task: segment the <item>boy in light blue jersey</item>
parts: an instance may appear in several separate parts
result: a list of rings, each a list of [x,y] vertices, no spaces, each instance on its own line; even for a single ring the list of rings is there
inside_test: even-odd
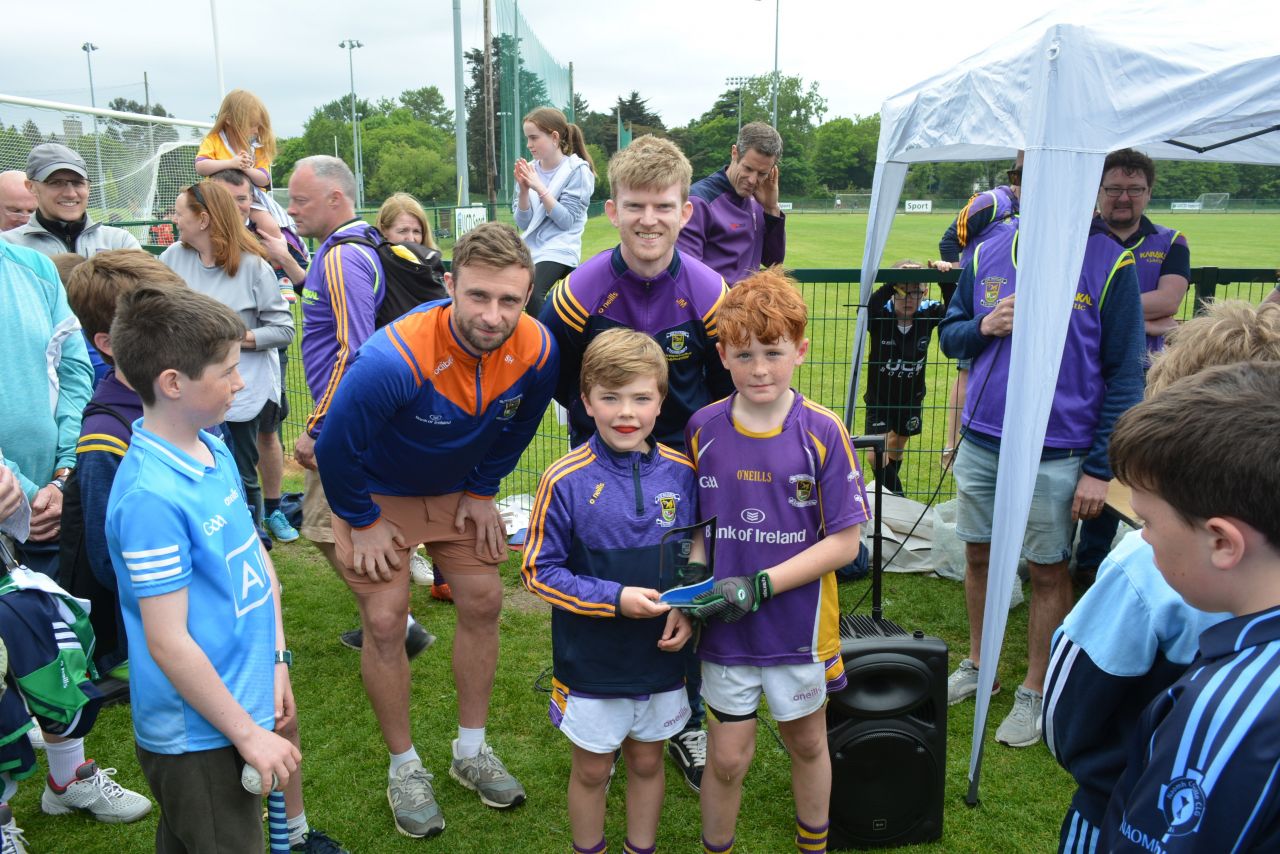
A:
[[[1227,612],[1233,616],[1204,630],[1199,639],[1199,654],[1186,673],[1149,703],[1129,744],[1126,768],[1113,789],[1097,842],[1098,851],[1216,852],[1277,850],[1280,845],[1280,543],[1280,454],[1276,454],[1275,427],[1280,421],[1280,363],[1251,361],[1212,367],[1175,382],[1119,418],[1109,449],[1116,477],[1131,488],[1133,509],[1144,521],[1143,536],[1165,581],[1191,606],[1205,612]],[[1223,421],[1231,424],[1231,453],[1217,453]],[[1076,710],[1084,716],[1097,713],[1092,703]]]
[[[253,527],[235,464],[226,446],[203,430],[221,422],[242,382],[236,369],[245,328],[236,313],[203,294],[169,286],[143,285],[122,296],[110,332],[118,369],[143,400],[143,418],[134,423],[132,442],[116,475],[107,508],[107,539],[128,631],[133,720],[140,764],[162,812],[156,834],[157,852],[209,851],[262,852],[261,801],[241,787],[239,778],[245,763],[284,787],[302,759],[295,746],[273,732],[295,714],[278,597],[274,570]]]

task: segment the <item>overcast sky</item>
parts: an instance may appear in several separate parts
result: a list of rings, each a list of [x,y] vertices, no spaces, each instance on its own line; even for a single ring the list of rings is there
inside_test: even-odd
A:
[[[278,136],[297,136],[314,107],[349,92],[347,52],[337,46],[345,38],[359,39],[366,46],[354,52],[356,92],[364,98],[393,97],[406,89],[435,84],[452,107],[454,99],[452,8],[451,0],[382,0],[368,5],[330,0],[216,0],[224,85],[252,89],[267,103]],[[707,109],[725,87],[726,76],[766,74],[773,68],[775,0],[651,0],[647,4],[522,0],[519,8],[547,50],[562,63],[574,62],[575,87],[596,111],[608,108],[617,96],[637,89],[670,127],[684,124]],[[30,2],[6,4],[0,66],[0,94],[88,105],[89,94],[84,41],[98,45],[91,57],[98,105],[120,96],[143,101],[143,72],[150,78],[151,98],[182,119],[209,120],[220,102],[209,0],[111,0],[65,0],[50,7]],[[1058,0],[1033,0],[968,8],[980,14],[964,17],[953,2],[930,0],[878,3],[855,0],[781,0],[779,65],[781,73],[817,82],[829,105],[828,118],[874,113],[885,98],[947,68],[1061,4]],[[461,0],[464,50],[482,43],[481,0]]]

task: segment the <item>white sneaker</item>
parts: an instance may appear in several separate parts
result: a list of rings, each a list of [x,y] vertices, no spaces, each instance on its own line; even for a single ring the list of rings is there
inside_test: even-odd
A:
[[[42,811],[50,815],[60,815],[79,810],[88,811],[100,821],[108,823],[127,823],[135,821],[148,814],[152,807],[150,800],[143,795],[124,788],[111,779],[117,773],[115,768],[100,769],[92,759],[82,764],[76,771],[76,779],[58,791],[54,782],[48,777],[41,801]]]
[[[431,586],[434,581],[434,575],[433,566],[430,558],[415,550],[410,556],[409,563],[409,568],[412,580],[416,584],[420,586]]]
[[[26,733],[33,749],[38,750],[44,750],[46,746],[42,731],[37,719],[33,717],[32,719],[33,727]]]
[[[998,728],[995,737],[998,742],[1011,747],[1020,748],[1033,746],[1042,740],[1042,695],[1020,685],[1016,690],[1013,708]]]
[[[6,803],[0,806],[0,854],[29,854],[23,830],[17,826],[10,808]]]

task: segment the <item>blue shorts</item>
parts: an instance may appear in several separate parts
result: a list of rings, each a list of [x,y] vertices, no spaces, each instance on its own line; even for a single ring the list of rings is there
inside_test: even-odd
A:
[[[1082,455],[1039,462],[1021,554],[1030,563],[1050,565],[1069,559],[1075,527],[1071,510],[1083,460]],[[958,495],[956,534],[961,541],[968,543],[991,543],[998,455],[969,441],[962,441],[952,467]]]

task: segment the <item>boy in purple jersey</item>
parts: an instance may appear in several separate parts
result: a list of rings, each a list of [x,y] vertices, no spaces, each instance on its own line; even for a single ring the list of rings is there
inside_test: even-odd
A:
[[[797,848],[808,853],[826,851],[831,778],[824,708],[827,693],[846,684],[840,653],[836,570],[859,551],[860,523],[869,518],[862,481],[844,424],[834,413],[809,401],[790,386],[792,375],[807,353],[807,309],[793,281],[772,267],[738,283],[721,304],[719,352],[733,378],[736,393],[695,413],[686,430],[686,442],[698,472],[700,513],[719,518],[713,591],[703,596],[695,613],[708,620],[699,642],[704,696],[710,719],[708,758],[701,793],[704,852],[731,852],[743,780],[754,753],[757,709],[763,693],[791,757]]]
[[[552,618],[554,674],[550,719],[574,745],[567,801],[575,853],[600,854],[607,849],[604,831],[607,786],[617,751],[621,749],[627,767],[627,854],[653,854],[664,793],[663,742],[680,731],[691,712],[684,686],[684,657],[670,654],[683,648],[693,632],[689,618],[659,601],[660,589],[676,584],[673,571],[663,578],[663,551],[668,566],[675,567],[678,540],[662,541],[666,532],[689,526],[697,517],[695,473],[689,459],[651,437],[667,386],[667,363],[661,348],[650,336],[632,330],[615,329],[604,332],[586,348],[581,373],[582,397],[597,429],[588,442],[554,463],[541,480],[530,524],[522,574],[526,588],[555,606]]]

